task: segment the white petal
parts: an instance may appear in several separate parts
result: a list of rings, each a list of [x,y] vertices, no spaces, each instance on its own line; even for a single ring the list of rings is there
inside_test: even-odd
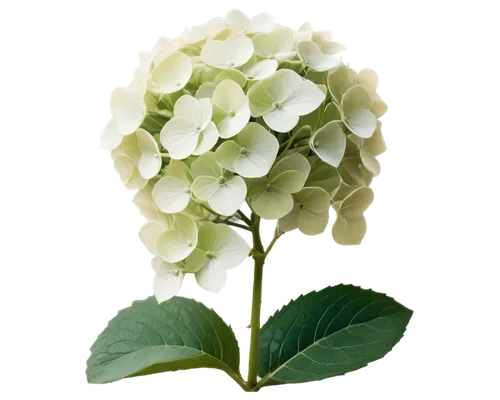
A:
[[[243,179],[239,176],[234,176],[226,181],[224,184],[220,184],[218,189],[208,201],[211,208],[220,215],[227,216],[233,215],[241,206],[244,202],[246,197],[247,191],[246,185]]]
[[[224,268],[220,267],[213,263],[209,262],[199,271],[195,275],[197,281],[200,286],[204,289],[210,292],[218,293],[223,287],[225,283],[226,279],[226,271]]]
[[[189,121],[193,126],[197,126],[201,129],[204,129],[212,117],[212,107],[210,99],[202,99],[198,100],[189,95],[184,95],[177,100],[174,106],[174,117],[182,117]]]
[[[289,53],[293,50],[294,40],[293,31],[288,28],[275,30],[267,33],[259,33],[252,38],[256,54],[261,57],[266,58],[277,58],[276,56],[281,53]]]
[[[300,86],[283,102],[282,106],[285,110],[301,116],[309,114],[319,107],[325,99],[325,95],[317,85],[310,81],[304,80]]]
[[[275,27],[275,23],[274,19],[270,14],[261,13],[256,15],[252,18],[248,24],[248,28],[247,29],[248,33],[266,32],[271,30]]]
[[[229,226],[220,224],[221,225],[215,225],[214,246],[211,250],[214,252],[217,265],[225,269],[232,269],[238,267],[248,256],[251,249],[247,242]]]
[[[178,52],[174,52],[162,61],[154,69],[151,76],[151,90],[156,93],[167,94],[176,92],[183,88],[187,83],[191,77],[193,68],[191,60],[188,56],[183,53]]]
[[[158,302],[161,303],[171,298],[177,294],[183,282],[184,275],[175,265],[162,260],[158,262],[152,261],[158,264],[154,267],[155,271],[154,286],[153,284],[154,294]]]
[[[150,133],[143,129],[139,129],[136,132],[137,146],[139,150],[142,154],[151,155],[157,155],[159,152],[158,144],[154,138]]]
[[[282,103],[290,96],[300,87],[303,82],[303,78],[294,71],[287,69],[282,69],[277,71],[274,75],[267,79],[261,82],[267,92],[273,100],[279,103]]]
[[[226,79],[219,83],[213,94],[212,100],[214,104],[223,110],[227,112],[231,111],[235,111],[240,108],[246,104],[248,104],[248,100],[245,95],[242,89],[237,83],[230,79]]]
[[[101,148],[105,150],[111,151],[118,147],[121,143],[123,139],[123,135],[118,133],[116,119],[112,118],[108,123],[104,129],[101,135]]]
[[[146,114],[146,106],[143,99],[138,95],[123,88],[119,87],[112,92],[110,104],[112,114],[116,121],[118,134],[127,135],[134,133],[139,128],[143,121]]]
[[[217,86],[215,83],[211,82],[204,82],[198,89],[196,93],[195,98],[199,100],[205,98],[211,99],[215,90]]]
[[[162,164],[162,158],[157,154],[155,155],[145,155],[141,156],[138,166],[138,169],[141,175],[145,179],[150,179],[157,175],[160,172]]]
[[[370,111],[365,109],[362,109],[352,113],[345,122],[350,131],[356,135],[362,138],[370,138],[375,131],[377,123],[376,117]]]
[[[196,127],[189,121],[182,117],[175,117],[168,121],[162,129],[160,135],[160,140],[162,144],[168,151],[172,159],[183,159],[191,155],[198,145],[199,132],[196,131]]]
[[[255,64],[247,65],[242,67],[242,72],[246,75],[247,79],[252,80],[262,80],[268,78],[274,74],[277,70],[278,66],[278,62],[275,60],[263,60]]]
[[[275,131],[280,132],[288,132],[292,130],[297,124],[299,120],[299,116],[297,114],[287,111],[283,108],[278,108],[270,111],[263,116],[264,120],[269,127]]]
[[[211,66],[222,69],[227,68],[235,68],[244,64],[252,57],[254,49],[252,41],[244,35],[239,35],[237,36],[233,36],[224,41],[213,40],[206,43],[201,52],[201,58],[204,63]]]
[[[196,149],[191,153],[194,155],[200,155],[209,151],[214,147],[217,142],[219,137],[219,133],[214,123],[210,121],[204,130],[200,132]]]
[[[333,68],[341,63],[341,59],[335,54],[327,54],[323,53],[319,46],[315,43],[311,41],[303,41],[298,44],[298,52],[301,58],[306,62],[308,66],[317,71],[326,71]]]
[[[156,248],[156,243],[159,236],[167,230],[165,225],[158,221],[147,221],[143,226],[139,232],[140,239],[144,245],[153,255],[158,256],[158,252]]]
[[[224,20],[230,28],[243,31],[247,29],[249,24],[250,20],[244,13],[239,10],[235,9],[231,9],[226,15],[224,19]]]
[[[243,106],[235,111],[234,115],[231,113],[227,115],[221,120],[218,123],[219,135],[223,138],[229,138],[234,136],[237,134],[245,127],[249,120],[251,115],[249,106],[247,98],[247,103]]]
[[[157,205],[160,210],[166,213],[177,213],[185,209],[190,201],[189,186],[180,180],[173,177],[168,176],[160,179],[155,185],[152,192],[152,196],[156,205]]]
[[[235,172],[244,177],[253,178],[264,176],[268,173],[276,158],[279,148],[279,143],[275,136],[265,129],[259,124],[253,122],[248,124],[238,136],[237,140],[239,145],[246,150],[246,154],[241,154],[241,147],[240,150],[240,156],[234,160],[233,165]]]
[[[198,235],[198,230],[195,222],[183,215],[178,215],[175,221],[173,230],[165,232],[157,239],[157,250],[161,257],[166,261],[173,263],[181,261],[188,257],[191,252],[196,248]]]

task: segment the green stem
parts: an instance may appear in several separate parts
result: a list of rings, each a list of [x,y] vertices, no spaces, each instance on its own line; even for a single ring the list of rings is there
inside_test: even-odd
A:
[[[251,231],[251,230],[248,226],[241,224],[226,220],[222,221],[221,219],[221,221],[217,223],[221,223],[232,226],[242,229],[246,230]]]
[[[252,303],[251,320],[250,324],[251,328],[250,350],[249,361],[249,367],[247,385],[249,388],[253,388],[257,385],[258,365],[258,353],[260,329],[260,316],[262,297],[262,286],[263,268],[265,259],[264,250],[260,236],[260,217],[255,216],[255,221],[251,228],[253,239],[254,249],[254,278]]]

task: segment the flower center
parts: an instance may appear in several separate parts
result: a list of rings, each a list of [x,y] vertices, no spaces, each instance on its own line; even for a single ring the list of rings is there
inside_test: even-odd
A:
[[[197,132],[200,132],[201,130],[201,126],[200,125],[196,125],[195,128]]]
[[[244,156],[248,154],[248,152],[247,148],[243,147],[240,150],[240,155]]]
[[[228,65],[229,68],[232,68],[234,66],[234,62],[229,62]]]
[[[304,205],[302,204],[300,204],[299,209],[302,210],[304,209]]]
[[[267,192],[271,192],[271,186],[270,184],[266,184],[265,191]]]
[[[274,107],[272,108],[279,109],[281,108],[281,103],[277,101],[274,101],[272,105]]]
[[[314,144],[315,147],[319,147],[320,143],[319,141],[315,141]]]
[[[228,116],[232,118],[235,116],[235,112],[233,110],[229,110],[227,113]]]
[[[214,259],[215,257],[215,255],[213,251],[208,251],[205,253],[205,257],[208,259]]]
[[[269,59],[274,60],[276,59],[275,55],[273,54],[269,56]]]
[[[185,193],[190,193],[190,191],[191,191],[189,187],[185,187],[184,190]]]
[[[174,273],[175,276],[179,276],[179,273],[180,271],[176,269]]]
[[[217,182],[221,185],[225,184],[226,182],[226,178],[225,178],[221,176],[221,177],[218,178]]]

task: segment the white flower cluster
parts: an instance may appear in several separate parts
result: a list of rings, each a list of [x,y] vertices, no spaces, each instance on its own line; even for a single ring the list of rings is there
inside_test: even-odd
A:
[[[235,9],[222,18],[214,18],[205,25],[194,27],[173,40],[161,38],[151,51],[140,54],[140,64],[129,87],[116,89],[111,96],[111,118],[102,135],[102,148],[112,151],[115,167],[127,189],[139,189],[134,201],[148,221],[140,232],[141,240],[154,256],[155,294],[160,302],[172,297],[180,288],[185,273],[194,273],[199,284],[207,290],[217,292],[225,284],[226,270],[240,265],[250,252],[249,246],[229,225],[245,218],[239,209],[245,202],[259,218],[278,220],[279,231],[299,230],[308,236],[324,232],[328,222],[330,206],[338,214],[333,229],[333,238],[340,244],[359,244],[367,230],[363,214],[374,198],[369,183],[381,171],[376,156],[386,150],[378,119],[386,112],[387,106],[377,94],[377,74],[366,69],[356,73],[340,59],[345,46],[332,41],[331,32],[314,32],[307,22],[296,31],[279,25],[268,14],[260,14],[251,19]]]

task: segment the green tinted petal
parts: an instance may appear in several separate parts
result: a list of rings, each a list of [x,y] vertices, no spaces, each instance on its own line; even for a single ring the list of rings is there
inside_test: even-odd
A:
[[[369,138],[364,140],[363,143],[362,148],[366,151],[374,156],[377,156],[385,152],[387,149],[382,133],[381,128],[382,125],[380,121],[377,121],[377,127],[373,135]]]
[[[166,213],[177,213],[185,209],[190,200],[189,186],[184,181],[168,176],[160,179],[155,185],[152,192],[152,196],[156,205],[157,205],[160,210]]]
[[[350,218],[337,218],[333,226],[332,231],[332,235],[335,242],[341,245],[360,245],[366,233],[367,228],[366,221],[363,215],[359,215],[361,216]]]
[[[196,223],[187,217],[182,215],[178,215],[175,220],[173,230],[165,232],[157,239],[157,250],[159,254],[165,261],[173,263],[184,260],[196,248],[198,235],[198,229]]]
[[[363,214],[369,206],[370,206],[374,199],[374,193],[370,188],[366,187],[362,187],[355,190],[351,193],[343,200],[338,208],[338,213],[342,215],[342,217],[347,218],[357,217]]]
[[[357,79],[358,77],[358,82],[364,85],[368,88],[370,92],[376,92],[378,85],[378,76],[376,72],[370,69],[367,68],[362,70],[358,73]]]
[[[209,176],[217,178],[222,176],[223,172],[222,168],[216,160],[215,153],[211,152],[208,152],[203,154],[194,161],[191,167],[191,169],[195,177],[205,176]]]
[[[156,243],[159,236],[166,231],[166,226],[158,221],[147,221],[143,226],[139,232],[140,239],[146,248],[154,255],[159,255],[156,247]]]
[[[316,214],[324,213],[323,212],[328,210],[330,206],[330,194],[324,190],[318,187],[305,187],[299,192],[294,195],[295,204],[297,205],[301,211],[307,210]]]
[[[298,205],[295,205],[292,210],[288,214],[278,220],[278,227],[279,231],[284,232],[289,232],[294,230],[298,228],[299,226],[299,216],[300,212],[299,207]]]
[[[337,171],[337,169],[326,163],[322,162],[318,156],[313,156],[308,158],[308,160],[311,164],[311,171],[309,175],[305,185],[306,187],[313,186],[317,186],[323,189],[330,194],[338,188],[340,184],[341,180],[340,176]]]
[[[360,156],[361,160],[368,171],[369,171],[374,175],[372,176],[377,176],[380,174],[381,170],[380,164],[376,158],[374,156],[363,149],[361,149],[360,152]]]
[[[377,118],[382,118],[386,116],[386,115],[389,111],[389,105],[384,99],[377,95],[377,96],[373,98],[373,102],[371,107],[370,108],[371,113]]]
[[[224,69],[226,70],[222,70],[215,78],[213,83],[218,84],[225,80],[230,80],[234,82],[240,86],[242,88],[244,88],[246,84],[247,79],[245,74],[242,72],[238,70],[234,69]]]
[[[283,172],[290,171],[298,171],[308,175],[310,171],[310,165],[305,157],[299,154],[294,154],[280,159],[272,169],[269,177],[271,181],[277,176]]]
[[[267,113],[273,109],[273,104],[274,100],[271,96],[266,90],[263,83],[266,80],[257,82],[249,89],[247,94],[252,117],[257,118]]]
[[[339,166],[345,153],[346,145],[346,137],[342,128],[342,122],[338,121],[332,121],[327,124],[314,133],[310,140],[311,149],[325,162],[335,167]]]
[[[196,99],[201,99],[206,98],[211,99],[215,90],[217,86],[215,83],[211,82],[206,82],[200,86],[196,92]]]
[[[294,205],[293,198],[290,194],[283,191],[272,188],[268,191],[264,191],[260,193],[256,193],[250,200],[250,204],[255,213],[264,219],[273,220],[279,219],[283,217],[291,211]]]
[[[207,200],[211,208],[220,215],[227,216],[233,215],[241,206],[244,202],[246,197],[247,191],[246,185],[243,179],[239,176],[233,176],[232,178],[228,178],[224,184],[219,183],[219,187],[215,193]]]
[[[192,190],[195,196],[199,199],[203,201],[207,201],[216,193],[219,188],[218,178],[210,176],[200,176],[194,180],[192,187]]]
[[[324,111],[322,116],[322,120],[321,124],[322,126],[332,121],[340,121],[342,120],[340,111],[338,107],[335,103],[332,102],[327,105]]]
[[[344,94],[352,85],[348,67],[345,65],[341,65],[329,74],[327,83],[330,93],[335,101],[340,104]]]
[[[126,188],[132,190],[136,189],[140,189],[146,185],[147,180],[142,177],[137,168],[135,164],[131,158],[125,155],[119,155],[114,161],[114,168],[118,173],[122,181]]]
[[[304,234],[312,236],[317,235],[323,233],[326,228],[328,224],[329,218],[329,208],[321,213],[317,214],[307,210],[302,210],[299,215],[299,230]]]
[[[225,169],[234,172],[234,163],[240,156],[241,146],[234,141],[230,140],[223,143],[219,146],[215,152],[216,159],[221,166]]]
[[[217,87],[213,95],[213,100],[216,110],[214,119],[218,126],[221,138],[227,138],[232,137],[242,130],[250,119],[250,109],[248,99],[242,89],[233,80],[223,80]]]
[[[169,164],[165,169],[164,176],[169,176],[180,180],[188,186],[192,183],[193,179],[190,169],[183,161],[177,160],[171,160]]]

